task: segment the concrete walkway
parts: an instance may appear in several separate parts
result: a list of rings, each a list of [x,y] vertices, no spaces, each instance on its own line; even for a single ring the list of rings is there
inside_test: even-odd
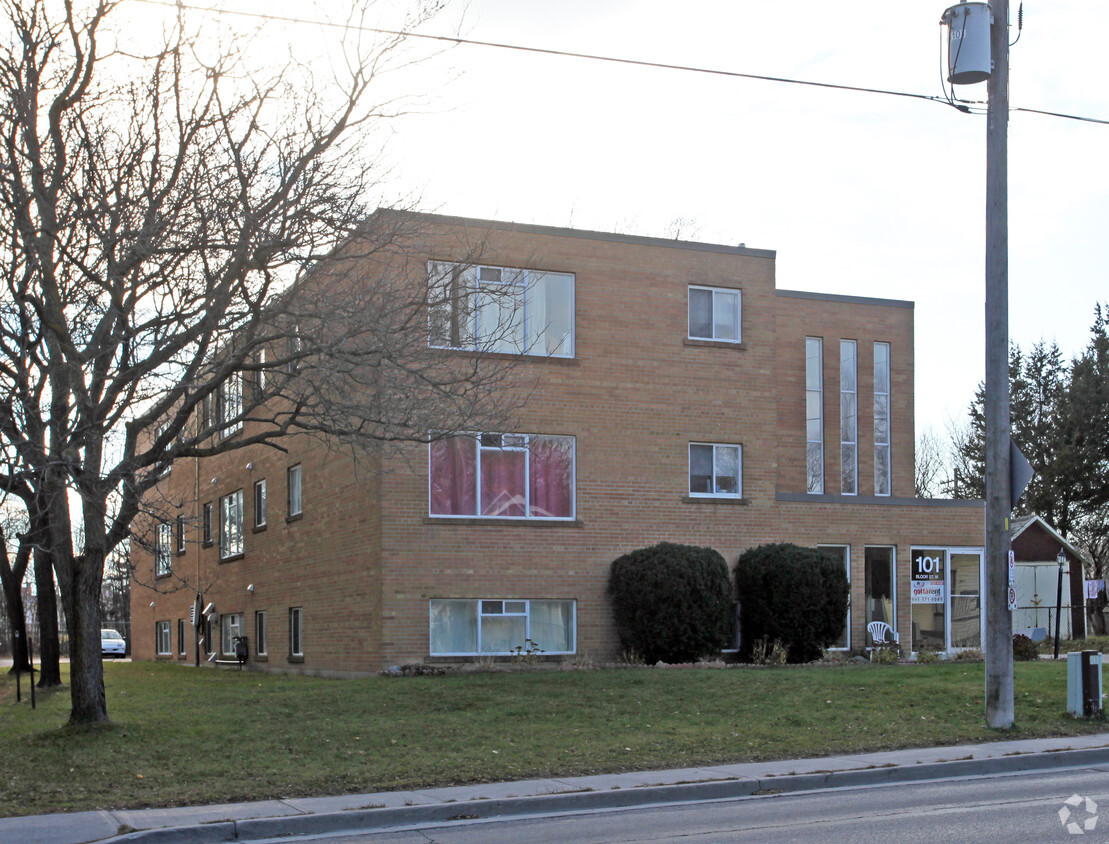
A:
[[[281,836],[378,829],[478,817],[490,817],[638,806],[646,804],[716,799],[834,787],[867,785],[973,775],[989,775],[1061,767],[1105,767],[1109,772],[1109,733],[1078,737],[1010,741],[841,756],[684,769],[460,786],[447,788],[161,809],[109,810],[0,819],[0,842],[19,844],[79,844],[106,839],[147,844],[207,844],[213,842],[256,840]]]

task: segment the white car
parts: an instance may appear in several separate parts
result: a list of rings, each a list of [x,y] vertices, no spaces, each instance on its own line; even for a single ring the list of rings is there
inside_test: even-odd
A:
[[[125,656],[126,643],[122,635],[114,629],[102,629],[101,633],[102,649],[102,657],[109,657],[116,656],[121,657]]]

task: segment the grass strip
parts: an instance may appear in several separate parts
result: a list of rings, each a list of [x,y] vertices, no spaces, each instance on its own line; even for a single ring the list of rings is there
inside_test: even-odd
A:
[[[0,678],[0,815],[200,804],[432,787],[466,783],[580,775],[808,757],[1007,739],[1074,735],[1105,730],[1104,724],[1067,716],[1065,664],[1045,661],[1016,664],[1016,726],[1003,734],[984,726],[984,665],[965,661],[926,665],[863,665],[712,669],[707,668],[556,670],[337,680],[147,663],[107,663],[105,673],[110,724],[93,728],[68,728],[68,687],[40,694],[34,712],[26,699],[16,705],[13,677]]]

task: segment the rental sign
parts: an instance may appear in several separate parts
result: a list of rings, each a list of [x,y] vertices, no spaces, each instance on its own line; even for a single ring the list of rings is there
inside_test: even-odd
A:
[[[945,562],[946,552],[940,549],[914,550],[912,557],[911,588],[911,604],[943,604],[945,599]]]

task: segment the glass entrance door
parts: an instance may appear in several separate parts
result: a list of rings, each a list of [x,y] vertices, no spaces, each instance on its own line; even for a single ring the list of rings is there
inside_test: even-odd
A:
[[[917,652],[923,649],[942,651],[946,649],[947,592],[946,585],[947,551],[941,548],[913,548],[911,554],[911,579],[910,588],[912,635],[912,651]]]
[[[970,648],[978,649],[982,647],[981,551],[965,552],[953,551],[950,555],[950,646],[957,649]]]
[[[982,551],[978,549],[956,548],[913,548],[911,554],[911,590],[912,650],[916,652],[925,649],[945,651],[982,648]]]

